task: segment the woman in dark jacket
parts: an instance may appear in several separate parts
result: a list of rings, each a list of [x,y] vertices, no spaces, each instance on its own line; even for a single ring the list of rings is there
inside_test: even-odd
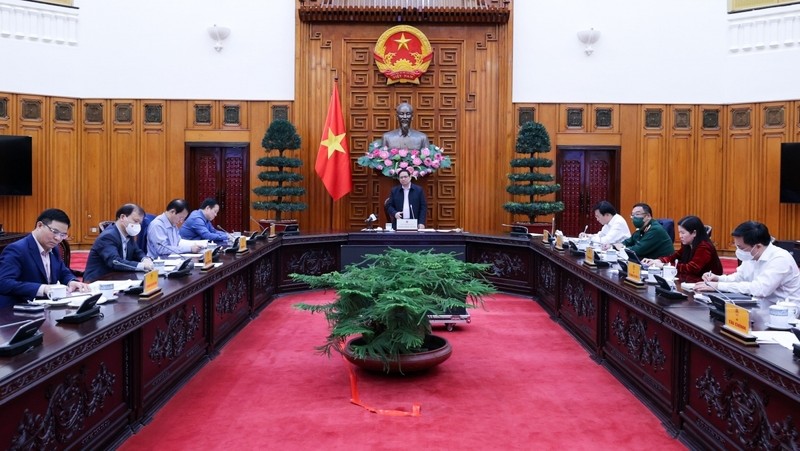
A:
[[[680,239],[682,246],[672,255],[653,260],[645,259],[644,263],[651,266],[661,267],[666,263],[676,263],[678,279],[684,282],[694,283],[702,281],[702,275],[707,272],[722,274],[722,265],[716,250],[707,233],[705,226],[697,216],[686,216],[679,220],[678,227]]]

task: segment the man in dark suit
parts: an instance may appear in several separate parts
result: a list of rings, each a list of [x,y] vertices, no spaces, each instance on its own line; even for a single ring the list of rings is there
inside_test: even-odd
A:
[[[418,220],[418,228],[423,229],[425,225],[427,210],[427,204],[424,192],[420,186],[412,184],[410,172],[406,169],[401,169],[398,173],[398,178],[400,185],[392,188],[386,207],[390,217],[393,218],[393,227],[396,227],[396,220],[401,218]]]
[[[90,282],[95,281],[107,273],[114,272],[149,271],[153,269],[153,263],[138,246],[134,238],[141,230],[141,224],[146,212],[139,206],[135,204],[125,204],[117,210],[114,224],[106,228],[95,241],[90,251],[84,273],[84,280]]]
[[[79,281],[62,260],[59,253],[52,250],[66,237],[70,224],[70,220],[64,211],[57,209],[49,209],[42,212],[37,219],[35,229],[26,237],[7,246],[0,257],[0,307],[11,305],[38,297],[46,297],[53,284],[67,285],[68,292],[89,292],[89,287]]]

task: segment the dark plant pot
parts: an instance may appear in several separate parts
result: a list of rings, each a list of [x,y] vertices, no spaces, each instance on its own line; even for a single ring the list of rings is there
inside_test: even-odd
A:
[[[545,229],[550,232],[552,227],[552,223],[542,222],[532,223],[520,222],[516,222],[512,225],[526,227],[529,233],[542,234]]]
[[[350,347],[354,344],[359,345],[364,343],[361,337],[350,340],[344,350],[343,354],[348,361],[362,369],[375,372],[382,372],[390,374],[405,374],[423,371],[433,367],[443,362],[449,358],[452,352],[451,346],[447,340],[441,337],[434,335],[428,335],[425,340],[422,346],[429,350],[413,354],[405,354],[398,356],[397,360],[389,362],[388,369],[380,359],[374,359],[370,358],[364,359],[357,358],[353,355]]]

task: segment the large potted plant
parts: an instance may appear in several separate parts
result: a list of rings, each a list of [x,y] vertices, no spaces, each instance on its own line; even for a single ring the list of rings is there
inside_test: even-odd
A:
[[[436,365],[449,358],[449,349],[436,353],[441,348],[450,348],[445,339],[431,335],[431,323],[428,315],[440,315],[452,310],[469,308],[482,305],[484,296],[494,293],[496,289],[483,277],[491,265],[464,262],[449,254],[436,253],[432,250],[418,252],[390,249],[382,254],[367,255],[361,264],[347,266],[343,271],[317,275],[291,274],[292,279],[307,283],[311,288],[336,289],[336,300],[325,304],[297,303],[297,308],[315,313],[323,313],[331,328],[325,342],[318,348],[322,353],[341,352],[350,361],[367,369],[406,373],[427,368],[416,358],[430,356]]]
[[[282,212],[304,211],[308,206],[304,203],[290,199],[305,195],[305,189],[294,184],[303,180],[303,176],[287,169],[302,167],[302,160],[287,156],[286,151],[298,150],[301,146],[301,139],[292,123],[283,119],[276,119],[269,126],[262,141],[262,145],[269,156],[259,158],[255,165],[266,168],[275,168],[262,171],[258,175],[258,179],[269,184],[254,188],[253,192],[257,195],[269,199],[256,201],[252,203],[253,208],[258,210],[275,211],[275,219],[260,221],[261,225],[269,225],[274,222],[280,227],[289,224],[296,224],[297,220],[282,220]],[[276,150],[277,156],[271,153]]]
[[[503,208],[513,215],[523,215],[528,217],[529,223],[519,223],[527,228],[529,233],[541,233],[542,229],[548,227],[547,223],[536,223],[536,217],[564,211],[564,202],[540,200],[544,196],[548,196],[560,190],[560,185],[554,182],[553,174],[549,171],[543,169],[550,168],[554,162],[550,159],[535,156],[550,152],[551,144],[549,134],[542,124],[532,121],[523,124],[519,130],[515,148],[516,153],[529,155],[524,158],[516,158],[511,160],[510,164],[512,168],[527,168],[527,171],[510,173],[507,176],[511,183],[507,188],[507,192],[514,196],[519,196],[523,198],[522,202],[511,201],[504,204]]]

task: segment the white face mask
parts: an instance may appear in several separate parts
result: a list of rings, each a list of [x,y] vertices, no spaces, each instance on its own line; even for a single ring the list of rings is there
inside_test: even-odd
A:
[[[129,236],[134,237],[138,235],[140,233],[141,229],[141,225],[136,223],[130,223],[126,225],[126,232]]]
[[[751,255],[751,251],[745,251],[737,248],[735,252],[737,258],[741,261],[749,261],[753,259],[753,256]]]

